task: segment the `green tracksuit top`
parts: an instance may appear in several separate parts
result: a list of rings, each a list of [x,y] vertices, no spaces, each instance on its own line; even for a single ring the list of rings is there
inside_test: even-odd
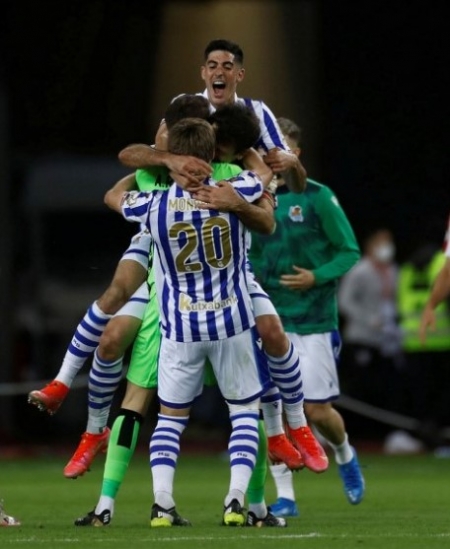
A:
[[[360,251],[352,228],[336,197],[329,187],[308,179],[306,190],[302,194],[292,193],[282,186],[277,192],[277,207],[275,211],[276,228],[272,235],[266,236],[253,233],[249,259],[257,279],[268,293],[280,317],[286,331],[304,335],[331,331],[338,328],[337,287],[339,278],[354,266],[360,257]],[[313,271],[315,278],[315,285],[310,289],[305,291],[293,290],[282,286],[279,281],[282,274],[294,274],[293,265]]]

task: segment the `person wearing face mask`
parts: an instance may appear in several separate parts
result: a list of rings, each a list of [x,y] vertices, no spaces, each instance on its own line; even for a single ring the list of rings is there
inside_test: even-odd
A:
[[[353,396],[374,404],[380,404],[397,411],[400,404],[398,389],[400,381],[399,367],[403,362],[402,345],[402,332],[398,323],[397,299],[398,267],[394,260],[395,248],[393,237],[390,231],[384,228],[379,228],[369,234],[364,243],[364,253],[357,265],[342,278],[338,295],[340,312],[344,322],[343,337],[344,343],[345,383],[347,391]]]

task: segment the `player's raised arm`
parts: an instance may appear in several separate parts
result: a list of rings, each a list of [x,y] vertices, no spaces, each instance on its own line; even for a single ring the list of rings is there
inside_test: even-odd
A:
[[[135,174],[134,173],[124,177],[120,180],[110,189],[106,193],[104,197],[104,201],[107,206],[111,209],[119,213],[123,212],[122,211],[121,206],[123,198],[126,193],[136,189],[136,183]]]

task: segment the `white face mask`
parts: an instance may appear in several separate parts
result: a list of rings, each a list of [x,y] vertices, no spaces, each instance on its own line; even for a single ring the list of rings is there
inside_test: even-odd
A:
[[[383,263],[387,263],[391,261],[395,254],[395,246],[391,243],[387,242],[383,244],[380,244],[373,249],[373,254],[376,260]]]

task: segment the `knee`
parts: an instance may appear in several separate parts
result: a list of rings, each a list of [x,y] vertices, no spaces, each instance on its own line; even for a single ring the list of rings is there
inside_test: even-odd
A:
[[[331,407],[328,403],[324,404],[315,403],[313,404],[305,404],[305,413],[309,422],[315,424],[320,425],[326,422],[330,415]]]
[[[118,323],[110,321],[100,339],[98,352],[101,359],[110,361],[119,359],[123,354],[122,342],[123,340],[123,331]]]
[[[282,356],[289,350],[289,341],[285,333],[279,317],[272,315],[268,315],[264,318],[260,317],[262,319],[259,323],[257,318],[257,329],[262,341],[264,350],[270,355],[275,356]]]

